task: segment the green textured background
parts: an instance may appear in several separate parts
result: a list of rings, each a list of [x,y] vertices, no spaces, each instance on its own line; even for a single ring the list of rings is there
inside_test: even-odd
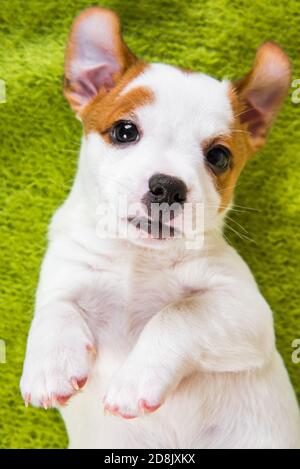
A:
[[[7,342],[7,364],[0,364],[0,447],[15,448],[66,447],[67,439],[58,413],[30,408],[25,410],[18,388],[27,333],[32,316],[34,295],[40,263],[45,249],[45,235],[50,216],[68,193],[74,174],[81,133],[80,124],[75,120],[62,95],[63,56],[68,31],[73,17],[83,8],[92,4],[88,1],[64,0],[0,0],[0,79],[5,80],[7,87],[7,102],[0,105],[0,167],[1,227],[0,250],[1,255],[0,338]],[[264,40],[272,39],[282,45],[292,58],[294,69],[293,79],[300,78],[300,18],[299,1],[281,1],[278,6],[275,1],[177,0],[114,0],[100,2],[115,9],[121,16],[126,40],[135,53],[150,61],[163,61],[199,70],[218,77],[236,78],[247,71],[253,59],[256,47]],[[270,136],[268,144],[248,165],[239,182],[236,193],[236,204],[257,209],[232,213],[231,217],[246,228],[252,241],[241,238],[230,230],[226,234],[251,266],[263,293],[273,308],[279,349],[283,355],[291,377],[300,397],[300,366],[291,362],[291,341],[300,335],[299,291],[300,279],[299,265],[300,257],[299,221],[300,209],[299,159],[300,155],[300,106],[291,102],[292,87],[290,94]],[[233,228],[243,234],[239,226],[231,222]]]

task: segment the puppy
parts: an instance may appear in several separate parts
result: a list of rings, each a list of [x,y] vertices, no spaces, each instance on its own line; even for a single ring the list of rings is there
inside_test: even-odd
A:
[[[65,66],[65,96],[83,125],[83,136],[77,174],[68,198],[55,214],[50,226],[48,249],[43,262],[36,298],[36,309],[29,335],[21,387],[26,405],[59,407],[67,428],[71,448],[297,448],[300,441],[299,408],[283,362],[276,349],[271,311],[243,260],[222,237],[222,225],[231,204],[236,180],[249,157],[264,144],[267,133],[287,93],[291,75],[289,59],[279,46],[268,41],[258,49],[252,70],[238,82],[219,81],[206,75],[159,63],[147,64],[136,58],[122,40],[118,16],[108,9],[92,8],[81,13],[73,24],[67,48]],[[126,200],[127,212],[115,210],[120,200]],[[157,204],[166,208],[154,216],[151,207]],[[193,224],[180,223],[191,206],[189,219]],[[169,218],[166,222],[162,214],[169,212]]]

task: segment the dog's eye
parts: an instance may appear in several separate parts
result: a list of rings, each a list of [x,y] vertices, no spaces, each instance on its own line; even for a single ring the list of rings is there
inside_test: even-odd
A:
[[[230,150],[222,145],[216,145],[208,150],[206,154],[206,159],[209,165],[212,169],[214,172],[218,174],[227,170],[230,164],[231,155]]]
[[[130,121],[118,121],[112,128],[110,134],[112,142],[121,144],[133,142],[137,141],[139,138],[139,133],[137,128],[135,124],[134,124]]]

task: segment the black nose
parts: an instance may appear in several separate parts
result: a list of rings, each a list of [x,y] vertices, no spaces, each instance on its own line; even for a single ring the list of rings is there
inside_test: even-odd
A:
[[[158,204],[166,203],[170,205],[174,203],[178,203],[182,204],[186,201],[187,193],[187,188],[184,182],[178,178],[163,174],[154,174],[149,180],[149,188],[148,197],[151,203],[160,203]]]

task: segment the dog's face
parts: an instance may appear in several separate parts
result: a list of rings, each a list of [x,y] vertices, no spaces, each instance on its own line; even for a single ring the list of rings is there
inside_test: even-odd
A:
[[[249,156],[263,144],[268,130],[286,94],[290,79],[290,63],[284,52],[274,43],[266,43],[258,50],[253,69],[245,78],[234,84],[227,81],[219,81],[204,74],[184,70],[164,64],[145,64],[132,54],[121,38],[118,18],[112,11],[99,8],[92,8],[83,12],[74,22],[66,55],[65,82],[65,95],[83,123],[84,133],[81,163],[86,183],[99,198],[99,204],[109,207],[107,211],[101,209],[101,219],[111,226],[109,219],[116,216],[115,207],[123,206],[116,217],[128,228],[127,235],[132,241],[160,246],[175,238],[186,239],[188,235],[216,229],[230,204],[236,180]],[[200,225],[194,224],[197,218],[202,217]]]

